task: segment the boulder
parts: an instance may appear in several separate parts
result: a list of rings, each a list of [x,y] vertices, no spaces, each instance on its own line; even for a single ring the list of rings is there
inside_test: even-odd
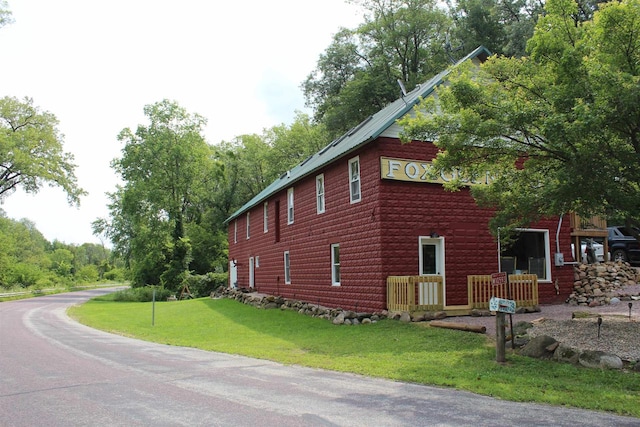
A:
[[[407,323],[411,322],[411,315],[407,312],[402,312],[399,319],[401,323],[402,322]]]
[[[340,312],[333,320],[332,323],[336,325],[340,325],[345,323],[345,319],[344,312]]]
[[[622,369],[623,363],[621,359],[616,355],[600,351],[586,350],[579,355],[578,363],[582,366],[590,368],[615,369]]]
[[[553,358],[560,362],[567,362],[573,364],[578,364],[579,359],[581,352],[573,347],[568,346],[564,344],[559,344],[555,351]]]
[[[558,342],[550,336],[542,335],[531,339],[520,351],[520,354],[525,356],[542,359],[552,359],[555,348],[551,350],[548,349]]]

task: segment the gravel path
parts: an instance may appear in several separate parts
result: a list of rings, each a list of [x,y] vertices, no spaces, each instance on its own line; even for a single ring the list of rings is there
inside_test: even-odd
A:
[[[535,326],[529,332],[529,336],[548,335],[565,344],[583,350],[599,350],[616,354],[624,360],[640,360],[640,300],[632,301],[631,318],[627,300],[614,305],[605,305],[596,307],[578,306],[565,304],[541,305],[540,312],[512,315],[514,325],[521,321],[533,322]],[[462,316],[444,319],[444,321],[485,326],[487,336],[495,339],[496,333],[496,316],[480,317]],[[574,311],[590,315],[595,317],[572,319]],[[640,295],[640,285],[636,285],[627,289],[633,295]],[[602,316],[603,320],[598,338],[597,314]],[[508,314],[505,319],[509,322]]]

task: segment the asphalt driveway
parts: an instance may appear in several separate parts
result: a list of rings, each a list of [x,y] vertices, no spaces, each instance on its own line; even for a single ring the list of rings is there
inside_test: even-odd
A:
[[[93,290],[0,303],[0,426],[179,426],[354,426],[486,426],[503,425],[568,426],[640,426],[640,419],[542,405],[513,403],[453,390],[369,378],[353,375],[279,364],[267,361],[146,342],[98,331],[76,323],[66,316],[66,308],[108,291]]]

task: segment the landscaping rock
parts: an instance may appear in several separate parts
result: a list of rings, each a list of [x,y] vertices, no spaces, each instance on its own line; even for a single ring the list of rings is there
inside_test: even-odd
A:
[[[515,336],[519,336],[527,334],[527,330],[533,327],[533,323],[524,321],[520,321],[515,324],[513,328]]]
[[[236,300],[245,304],[251,305],[257,308],[268,309],[278,308],[282,310],[295,310],[300,314],[329,320],[336,325],[341,325],[346,324],[351,325],[370,324],[387,317],[388,313],[387,311],[375,313],[361,313],[340,308],[328,308],[320,305],[292,299],[287,299],[280,296],[267,295],[256,292],[252,289],[242,288],[219,288],[210,295],[211,299],[223,298],[227,298]],[[398,314],[398,318],[402,315]]]
[[[555,350],[553,358],[560,362],[567,362],[573,364],[578,364],[579,358],[581,353],[579,350],[563,344],[561,343]]]
[[[612,303],[631,300],[631,294],[625,293],[625,288],[637,285],[640,280],[639,269],[631,266],[629,263],[617,262],[606,262],[608,263],[588,264],[580,264],[574,267],[574,278],[573,291],[566,301],[568,304],[575,305],[595,307]]]
[[[581,366],[592,368],[615,369],[622,369],[623,365],[622,360],[618,356],[608,353],[600,351],[586,350],[580,354],[578,361]]]
[[[411,322],[411,315],[407,312],[402,312],[399,319],[400,322],[408,323]]]
[[[525,356],[542,359],[552,359],[555,348],[553,350],[549,350],[550,346],[552,346],[557,342],[554,338],[544,335],[531,339],[520,351],[520,354]]]

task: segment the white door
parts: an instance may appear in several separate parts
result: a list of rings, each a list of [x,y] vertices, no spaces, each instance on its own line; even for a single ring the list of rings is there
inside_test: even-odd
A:
[[[237,265],[235,261],[231,260],[229,264],[229,269],[230,287],[235,288],[237,287]]]
[[[440,237],[433,238],[429,237],[420,237],[419,246],[419,272],[420,276],[440,276],[443,284],[442,290],[444,299],[444,276],[444,239]],[[438,292],[437,294],[438,281],[426,281],[419,284],[419,304],[435,304],[437,301]]]
[[[250,257],[249,260],[249,284],[250,288],[254,288],[255,283],[254,270],[254,257]]]

